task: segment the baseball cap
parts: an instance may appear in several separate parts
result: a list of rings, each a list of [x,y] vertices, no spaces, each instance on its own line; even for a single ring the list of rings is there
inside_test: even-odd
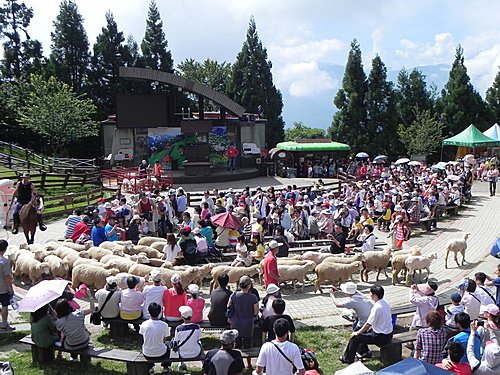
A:
[[[187,306],[180,306],[179,309],[179,311],[182,317],[184,318],[188,318],[192,317],[193,313],[193,311],[191,307]]]
[[[267,286],[266,292],[268,293],[266,294],[272,294],[277,292],[281,289],[276,285],[277,284],[271,283]]]
[[[104,206],[106,209],[110,208],[108,209],[112,208],[111,204],[112,203],[106,202]]]
[[[106,283],[109,285],[116,284],[117,282],[117,280],[115,276],[108,276],[106,279]]]
[[[357,290],[357,286],[355,283],[351,282],[347,282],[340,285],[340,287],[341,291],[347,294],[355,294]]]
[[[157,270],[152,270],[150,273],[151,276],[153,280],[154,281],[158,282],[161,281],[161,273]]]
[[[461,297],[460,293],[456,292],[452,293],[450,297],[451,297],[451,301],[456,302],[454,303],[459,303],[461,301]]]
[[[271,240],[268,245],[270,249],[274,249],[278,247],[283,245],[283,243],[280,243],[275,240]]]
[[[239,278],[239,283],[240,287],[247,287],[252,281],[250,277],[247,275],[243,275],[245,276],[241,276],[240,280]]]
[[[194,294],[198,295],[197,294],[199,293],[199,289],[198,285],[194,284],[190,284],[187,289],[189,293]]]
[[[226,330],[221,333],[220,338],[221,343],[226,345],[231,344],[235,341],[239,334],[238,330],[234,329],[230,329],[232,330]]]
[[[170,280],[172,284],[176,284],[180,283],[181,279],[180,275],[176,273],[172,275]]]
[[[194,234],[199,234],[200,232],[200,228],[197,227],[193,229],[192,232]]]
[[[499,315],[500,311],[499,307],[494,304],[488,304],[486,307],[485,312],[487,312],[492,315],[496,316]]]

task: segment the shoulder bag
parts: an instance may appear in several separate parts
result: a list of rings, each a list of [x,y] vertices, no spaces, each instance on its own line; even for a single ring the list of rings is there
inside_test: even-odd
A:
[[[110,299],[114,292],[115,291],[110,291],[105,301],[101,307],[100,308],[96,308],[94,312],[91,314],[90,318],[90,322],[95,325],[100,325],[102,320],[101,315],[101,311],[103,310],[107,303]]]
[[[297,369],[294,364],[292,360],[283,352],[277,344],[271,341],[271,342],[274,346],[285,359],[293,366],[292,370],[292,374],[295,374],[297,370]]]
[[[170,349],[175,352],[178,352],[181,347],[191,338],[194,333],[195,329],[192,329],[188,336],[180,343],[174,340],[171,341],[169,347],[170,345]]]

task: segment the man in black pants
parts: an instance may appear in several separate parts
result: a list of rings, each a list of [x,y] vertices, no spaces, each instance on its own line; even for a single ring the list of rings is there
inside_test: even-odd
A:
[[[364,345],[373,344],[381,346],[391,343],[393,333],[392,318],[390,305],[383,299],[384,295],[384,290],[382,286],[375,284],[370,288],[371,298],[375,303],[368,318],[366,323],[357,331],[353,332],[344,353],[340,358],[341,362],[350,364],[354,362],[355,356],[360,345]]]

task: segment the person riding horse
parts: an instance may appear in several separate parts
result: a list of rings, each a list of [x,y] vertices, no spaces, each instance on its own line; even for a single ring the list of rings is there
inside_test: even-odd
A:
[[[20,224],[19,213],[22,207],[27,204],[31,203],[32,196],[36,196],[37,192],[35,186],[30,180],[30,174],[24,173],[21,177],[21,181],[17,185],[15,190],[13,194],[13,199],[16,198],[16,204],[14,205],[13,216],[13,225],[12,234],[18,234],[18,228]],[[38,222],[40,230],[44,231],[48,228],[44,225],[42,215],[38,212]]]

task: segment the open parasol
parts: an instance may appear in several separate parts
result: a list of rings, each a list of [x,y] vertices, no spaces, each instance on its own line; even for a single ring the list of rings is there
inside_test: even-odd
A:
[[[35,285],[30,288],[24,297],[20,302],[18,312],[34,312],[45,305],[60,297],[68,285],[69,281],[65,280],[56,279],[54,280],[44,280]]]
[[[241,224],[237,218],[229,212],[226,212],[212,216],[211,221],[215,224],[224,228],[235,229],[241,228]]]

